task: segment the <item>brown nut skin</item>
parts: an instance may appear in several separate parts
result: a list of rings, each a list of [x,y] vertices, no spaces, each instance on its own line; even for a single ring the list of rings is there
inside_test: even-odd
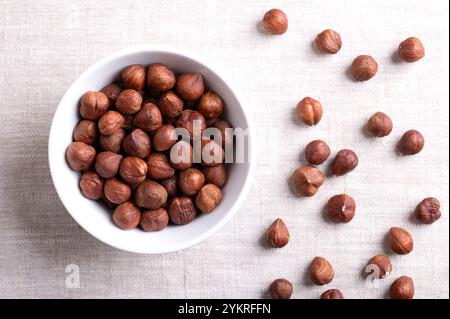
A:
[[[211,183],[219,187],[220,188],[222,187],[226,184],[227,180],[227,172],[225,166],[226,165],[220,164],[219,165],[208,167],[204,167],[202,171],[204,176],[205,176],[205,180],[207,183]]]
[[[123,156],[109,151],[104,151],[106,152],[101,152],[97,154],[95,162],[95,171],[102,177],[107,179],[114,177],[117,173],[122,160]]]
[[[217,94],[211,91],[206,91],[200,99],[197,109],[206,119],[216,118],[220,117],[223,111],[224,105],[221,97]]]
[[[169,150],[176,142],[177,144],[177,135],[175,129],[175,127],[169,124],[166,124],[161,126],[161,127],[157,129],[153,136],[153,144],[154,148],[158,151],[164,151]]]
[[[140,110],[134,117],[132,121],[133,125],[149,133],[155,131],[162,126],[163,118],[161,113],[158,107],[153,103],[149,101],[145,101]]]
[[[135,90],[131,89],[126,89],[121,92],[117,98],[116,103],[116,108],[123,114],[133,114],[137,113],[140,109],[143,101],[143,98],[139,92]]]
[[[415,37],[411,37],[407,39],[400,43],[398,50],[399,57],[404,61],[410,63],[416,62],[417,61],[421,59],[425,56],[425,50],[423,45],[419,39]]]
[[[290,180],[292,189],[297,195],[305,196],[309,197],[315,195],[322,183],[324,182],[325,176],[320,170],[312,166],[307,165],[296,169],[292,175]]]
[[[178,184],[177,186],[178,177],[175,175],[167,179],[160,181],[161,185],[165,188],[168,194],[168,197],[174,197],[178,195]]]
[[[134,119],[134,115],[132,114],[126,114],[124,115],[125,121],[122,127],[125,130],[130,130],[134,128],[133,119]]]
[[[176,127],[183,128],[187,131],[191,140],[194,136],[197,137],[201,137],[203,133],[206,128],[206,123],[204,118],[202,114],[196,111],[188,109],[183,111],[179,117],[176,122]],[[195,128],[194,126],[195,123]]]
[[[320,140],[315,140],[309,143],[308,143],[306,147],[305,148],[305,154],[308,162],[313,165],[319,165],[326,161],[330,154],[330,149],[329,147],[324,141]]]
[[[141,212],[138,207],[137,207],[131,202],[124,202],[118,206],[115,210],[113,214],[113,220],[116,225],[123,230],[136,228],[139,224],[141,219]]]
[[[117,130],[117,131],[110,135],[100,135],[99,140],[99,146],[102,151],[110,151],[115,153],[119,153],[121,149],[122,142],[125,136],[125,131],[122,129]]]
[[[337,222],[346,223],[350,222],[353,218],[355,214],[356,206],[354,199],[350,196],[346,194],[340,194],[334,196],[330,198],[325,208],[327,215],[332,221]]]
[[[201,188],[198,192],[196,196],[195,202],[198,209],[204,213],[211,213],[220,203],[222,199],[222,193],[219,187],[213,184],[207,184]]]
[[[191,196],[195,195],[202,188],[204,184],[205,180],[203,173],[199,170],[195,168],[190,168],[181,171],[179,175],[178,181],[178,185],[181,191],[185,194]]]
[[[393,124],[391,119],[389,116],[382,112],[377,112],[371,116],[367,123],[367,126],[368,130],[373,136],[378,137],[382,137],[386,136],[390,134],[393,128]]]
[[[128,184],[133,186],[137,185],[141,183],[145,180],[147,173],[148,168],[145,161],[137,157],[127,157],[122,160],[120,164],[119,173],[122,179]]]
[[[142,90],[145,86],[146,82],[146,72],[145,68],[141,65],[137,64],[134,64],[129,66],[122,71],[122,78],[124,86],[127,89],[133,89],[137,91],[138,91]]]
[[[168,92],[165,92],[159,97],[158,104],[162,114],[163,114],[167,117],[171,118],[175,118],[179,116],[183,110],[184,106],[184,102],[183,101],[175,92],[171,91],[166,91]]]
[[[106,95],[102,92],[98,92],[88,91],[81,98],[80,103],[80,107],[79,111],[81,116],[85,119],[96,121],[109,109],[110,105],[110,101]]]
[[[339,289],[331,289],[327,290],[321,294],[320,299],[344,299],[344,297],[342,293]]]
[[[165,179],[172,177],[175,173],[175,169],[171,166],[167,157],[164,153],[151,153],[145,160],[148,166],[147,176],[152,179],[158,180]]]
[[[157,209],[166,203],[167,199],[167,192],[163,186],[156,182],[147,180],[140,184],[135,193],[135,200],[136,204],[140,207],[151,209]]]
[[[388,276],[392,271],[392,265],[388,256],[384,255],[376,255],[370,259],[367,265],[373,265],[377,267],[376,274],[378,273],[378,279],[382,279]],[[369,272],[373,274],[373,271]]]
[[[78,171],[82,171],[87,169],[91,167],[94,162],[96,154],[95,149],[91,146],[82,142],[72,142],[68,147],[66,151],[66,159],[68,163],[72,170]]]
[[[79,186],[81,191],[84,196],[90,199],[95,200],[101,199],[103,197],[103,193],[104,181],[97,173],[93,172],[88,172],[83,174],[80,180]]]
[[[116,111],[108,111],[99,119],[98,126],[99,130],[102,135],[110,135],[121,129],[125,121],[125,120],[124,116],[120,113]]]
[[[267,241],[272,247],[277,248],[281,248],[287,245],[289,241],[290,237],[290,235],[286,225],[285,224],[280,218],[277,218],[271,225],[266,232],[266,239]]]
[[[343,149],[338,152],[331,166],[331,168],[333,175],[337,176],[341,176],[346,174],[350,172],[356,168],[358,164],[359,161],[357,156],[356,153],[351,150],[347,149]]]
[[[410,253],[413,249],[414,244],[413,239],[410,233],[404,229],[397,227],[393,227],[389,230],[388,237],[388,242],[390,247],[394,252],[398,254],[403,255]]]
[[[194,101],[200,98],[204,92],[204,84],[203,79],[201,75],[197,73],[184,73],[177,77],[176,90],[179,95],[184,99],[188,101]]]
[[[170,151],[170,156],[169,160],[172,167],[179,170],[183,170],[188,168],[192,166],[193,160],[193,150],[192,146],[188,143],[184,141],[180,141],[173,145]]]
[[[222,147],[218,143],[213,140],[202,140],[201,143],[201,161],[202,165],[207,166],[215,166],[220,164],[224,162],[225,154],[225,153]]]
[[[416,206],[415,213],[415,217],[421,222],[425,224],[431,224],[433,223],[441,217],[440,204],[440,203],[436,198],[432,197],[429,197],[424,199]]]
[[[164,208],[158,208],[160,209],[144,211],[142,215],[141,216],[141,226],[144,231],[148,232],[155,231],[159,231],[165,228],[168,224],[169,220],[169,216],[167,212]]]
[[[159,64],[153,64],[148,67],[147,72],[147,85],[150,90],[157,92],[161,92],[166,91],[171,89],[175,86],[176,80],[174,72],[166,66],[158,63]]]
[[[142,158],[146,158],[150,154],[151,148],[151,142],[149,137],[143,130],[139,129],[135,129],[124,138],[122,145],[124,150],[128,155],[137,157]]]
[[[81,120],[75,127],[73,133],[73,137],[74,141],[83,142],[83,143],[91,145],[95,143],[97,139],[98,134],[97,125],[95,122],[88,120]]]
[[[231,124],[226,121],[222,120],[216,122],[213,126],[218,129],[220,130],[222,139],[222,147],[224,148],[228,147],[232,147],[233,143],[233,132]]]
[[[339,33],[331,29],[327,29],[317,35],[315,41],[316,46],[321,52],[331,54],[335,54],[340,50],[342,46],[342,42],[341,37]]]
[[[332,281],[332,280],[334,276],[334,271],[331,265],[325,258],[321,257],[315,257],[312,262],[310,266],[310,268],[311,278],[314,284],[319,285],[323,285],[327,284]]]
[[[131,195],[131,189],[128,185],[116,178],[112,178],[107,180],[106,181],[104,187],[104,193],[107,200],[114,204],[120,204],[125,202],[128,201]]]
[[[122,90],[121,86],[117,85],[119,84],[112,83],[102,88],[101,92],[105,94],[109,99],[112,105],[113,104],[114,104],[117,99],[117,98]]]
[[[269,288],[269,291],[272,299],[290,299],[292,295],[293,291],[293,285],[287,280],[283,278],[279,278],[272,282]]]
[[[267,32],[272,34],[275,35],[279,35],[283,34],[287,31],[288,27],[288,19],[286,15],[282,10],[274,8],[265,13],[264,17],[263,18],[263,24],[264,28]]]
[[[370,79],[375,76],[378,70],[378,64],[374,58],[368,55],[360,55],[354,60],[351,66],[351,73],[355,81],[366,81]]]
[[[414,284],[412,278],[405,276],[401,276],[394,281],[390,287],[389,293],[391,298],[394,299],[413,299],[415,290],[414,288]]]
[[[423,149],[425,142],[423,135],[418,131],[416,130],[410,130],[406,132],[405,132],[399,141],[397,145],[397,149],[400,154],[403,155],[414,155],[419,153]]]
[[[174,197],[169,205],[168,212],[170,219],[174,224],[181,225],[187,224],[191,222],[195,217],[197,213],[197,210],[193,203],[191,198],[187,197]]]
[[[296,108],[296,112],[298,120],[309,126],[313,126],[318,124],[322,118],[323,110],[321,103],[317,100],[310,97],[305,97],[297,104]]]

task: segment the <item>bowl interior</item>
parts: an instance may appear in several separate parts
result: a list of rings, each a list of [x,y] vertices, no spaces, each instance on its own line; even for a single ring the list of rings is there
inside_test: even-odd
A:
[[[251,139],[249,135],[246,144],[249,160],[244,163],[237,163],[228,165],[229,180],[223,189],[223,199],[220,205],[210,214],[200,214],[191,224],[180,226],[170,226],[159,232],[145,232],[139,229],[123,231],[118,228],[112,222],[112,210],[98,202],[87,199],[81,193],[79,189],[79,182],[80,174],[71,170],[65,160],[65,152],[67,147],[72,141],[72,131],[79,119],[78,110],[79,100],[82,94],[89,90],[99,90],[104,86],[112,82],[120,73],[123,68],[131,64],[140,64],[147,65],[158,62],[168,65],[176,72],[197,72],[203,75],[207,87],[216,92],[222,97],[226,106],[224,118],[234,126],[245,129],[249,126],[243,109],[240,102],[234,92],[221,77],[207,66],[189,57],[173,52],[158,50],[137,50],[123,51],[104,58],[92,66],[78,78],[65,94],[58,107],[52,123],[49,142],[49,154],[50,168],[55,187],[61,200],[74,219],[87,231],[100,240],[119,249],[140,253],[159,253],[179,250],[197,243],[206,238],[217,230],[229,220],[241,202],[249,182],[251,154]]]

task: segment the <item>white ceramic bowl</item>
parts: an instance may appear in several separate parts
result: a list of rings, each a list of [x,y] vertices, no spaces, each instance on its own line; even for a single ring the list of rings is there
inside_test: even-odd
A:
[[[144,46],[124,50],[105,57],[90,67],[72,84],[63,97],[56,111],[52,122],[49,139],[49,162],[51,174],[55,188],[64,206],[81,227],[98,239],[109,245],[125,251],[149,254],[171,252],[183,249],[198,243],[210,236],[228,222],[242,202],[249,188],[253,170],[253,147],[254,143],[248,117],[240,99],[230,84],[210,66],[189,55],[170,49]],[[182,226],[169,226],[160,232],[145,232],[139,229],[123,231],[112,223],[112,211],[97,202],[85,198],[78,189],[80,173],[72,171],[65,160],[65,152],[72,139],[72,131],[79,119],[78,110],[79,100],[83,93],[89,90],[99,90],[118,76],[123,68],[132,64],[148,65],[159,62],[171,67],[177,72],[197,72],[203,75],[206,86],[215,91],[223,98],[226,106],[224,117],[235,127],[248,128],[250,133],[247,145],[248,163],[229,165],[229,179],[223,190],[223,201],[211,214],[200,214],[193,222]]]

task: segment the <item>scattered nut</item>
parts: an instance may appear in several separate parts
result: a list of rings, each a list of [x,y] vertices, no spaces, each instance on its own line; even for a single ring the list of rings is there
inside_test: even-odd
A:
[[[281,278],[274,281],[273,281],[269,288],[270,294],[273,299],[290,299],[292,295],[293,291],[293,285],[287,280],[283,278]]]
[[[124,229],[130,229],[135,228],[139,225],[141,217],[141,213],[139,209],[131,202],[124,202],[117,207],[114,212],[113,217],[114,222],[119,228]]]
[[[82,142],[72,142],[67,149],[66,154],[66,158],[68,163],[71,168],[76,171],[80,171],[85,170],[92,166],[96,155],[95,149],[91,146]]]
[[[292,188],[294,192],[298,195],[309,196],[313,196],[317,191],[324,181],[325,177],[323,173],[318,169],[312,166],[307,165],[299,168],[295,170],[290,179]]]
[[[437,199],[432,197],[429,197],[424,199],[416,206],[415,213],[416,218],[423,223],[427,224],[431,224],[433,223],[441,217],[440,207],[440,203]]]
[[[158,208],[160,209],[153,210],[149,210],[144,212],[141,217],[141,226],[143,230],[148,232],[153,231],[159,231],[165,228],[168,224],[169,220],[169,216],[167,212],[164,208]]]
[[[135,193],[135,200],[136,204],[140,207],[151,209],[157,209],[166,203],[167,199],[167,192],[163,186],[153,181],[147,180],[140,184]]]
[[[104,87],[101,91],[103,93],[109,98],[111,104],[114,104],[117,99],[117,98],[122,90],[122,88],[117,84],[113,83]]]
[[[374,58],[368,55],[359,55],[353,62],[351,68],[351,73],[353,77],[356,81],[366,81],[370,79],[375,76],[378,70],[378,65]]]
[[[211,91],[206,91],[202,96],[199,102],[197,110],[207,119],[212,118],[217,118],[221,116],[224,107],[223,102],[220,96],[215,93]]]
[[[139,129],[135,129],[123,139],[123,148],[126,153],[131,156],[140,157],[138,158],[143,158],[147,157],[150,153],[151,149],[151,142],[149,137],[143,130]]]
[[[203,169],[203,173],[205,177],[205,182],[214,184],[219,187],[223,187],[226,184],[227,180],[227,172],[225,166],[222,164],[220,164],[215,166],[205,167]]]
[[[99,92],[87,91],[81,98],[79,111],[81,116],[85,119],[96,121],[107,111],[110,106],[110,102],[107,96],[103,92]]]
[[[413,299],[414,295],[414,285],[413,280],[409,277],[405,276],[401,276],[393,282],[390,288],[389,292],[392,299]]]
[[[398,53],[401,59],[405,61],[410,63],[415,62],[421,59],[425,56],[425,50],[423,45],[419,39],[415,37],[411,37],[401,42],[399,46]]]
[[[413,249],[413,239],[409,232],[404,229],[397,227],[393,227],[389,230],[388,239],[389,245],[392,250],[396,253],[402,255],[410,253]]]
[[[388,276],[392,271],[392,265],[388,256],[384,255],[376,255],[370,259],[367,265],[373,265],[377,267],[377,269],[373,271],[370,272],[371,275],[374,271],[376,276],[377,274],[379,279],[382,279]]]
[[[107,200],[114,204],[120,204],[125,202],[128,201],[131,195],[131,190],[129,186],[116,178],[112,178],[107,180],[106,181],[104,187],[104,193]]]
[[[166,179],[172,177],[175,173],[175,169],[171,166],[167,157],[164,153],[152,153],[146,158],[146,162],[148,166],[148,170],[147,175],[149,178],[158,180],[162,179]]]
[[[144,102],[141,108],[138,113],[134,116],[133,121],[133,125],[149,133],[155,131],[162,126],[163,120],[162,115],[158,106],[151,102],[147,101],[148,102]]]
[[[153,138],[153,144],[154,148],[158,151],[165,151],[170,149],[177,141],[177,135],[175,129],[175,127],[169,124],[165,124],[158,128],[156,132],[154,133]]]
[[[132,89],[138,91],[139,91],[143,89],[145,85],[146,76],[146,72],[145,68],[141,65],[138,64],[134,64],[129,66],[122,71],[122,77],[124,85],[126,89]]]
[[[203,79],[201,75],[197,73],[182,73],[177,79],[176,85],[176,89],[179,95],[186,100],[193,101],[199,99],[202,95],[204,91],[204,86]]]
[[[120,164],[119,173],[121,177],[124,181],[130,185],[137,185],[141,183],[145,180],[147,173],[148,168],[145,161],[137,157],[125,157]]]
[[[331,167],[333,175],[337,176],[341,176],[346,174],[350,172],[356,168],[358,164],[358,158],[356,154],[356,153],[351,150],[347,149],[342,149],[344,150],[339,151],[336,156],[333,162]]]
[[[423,136],[419,131],[415,130],[410,130],[406,132],[405,132],[400,140],[397,145],[397,149],[401,155],[414,155],[418,153],[423,149],[425,141]]]
[[[326,206],[326,212],[329,218],[335,222],[347,223],[352,220],[355,214],[356,206],[354,199],[350,196],[346,194],[340,194],[334,196],[330,198]]]
[[[393,128],[393,124],[392,121],[389,116],[382,112],[377,112],[373,115],[372,115],[370,119],[368,120],[367,127],[370,133],[374,136],[378,137],[382,137],[386,136],[390,134]]]
[[[97,173],[93,172],[88,172],[84,174],[83,174],[80,180],[79,186],[83,195],[88,198],[93,200],[97,200],[103,197],[103,193],[104,181]]]
[[[297,105],[296,109],[296,113],[299,120],[306,124],[306,125],[311,126],[317,125],[320,121],[322,117],[323,111],[321,103],[317,100],[310,97],[306,97],[300,101]]]
[[[211,213],[220,203],[222,199],[222,193],[219,187],[213,184],[207,184],[201,188],[197,193],[195,202],[198,209],[204,213]]]
[[[106,152],[101,152],[97,154],[95,161],[95,171],[102,177],[107,179],[113,177],[117,174],[123,156],[109,151],[104,151]]]
[[[121,92],[117,98],[116,103],[116,107],[121,113],[126,114],[134,114],[138,112],[140,110],[143,99],[143,97],[135,90],[131,89],[127,89],[122,91]]]
[[[327,284],[332,281],[333,277],[334,277],[334,273],[333,269],[331,265],[325,258],[321,257],[315,257],[312,262],[310,266],[310,270],[312,281],[317,285],[323,285]]]
[[[340,34],[335,31],[330,29],[327,29],[322,32],[318,34],[315,40],[316,47],[321,51],[324,53],[335,54],[341,49],[342,45],[342,41],[340,35]]]
[[[197,211],[190,197],[174,197],[169,205],[168,211],[170,219],[173,223],[180,225],[188,224],[196,217]]]
[[[175,84],[176,80],[175,76],[172,70],[166,66],[162,64],[156,63],[158,64],[153,64],[148,67],[147,72],[147,86],[152,90],[157,92],[161,92],[169,90],[173,88]]]
[[[110,135],[121,129],[125,121],[124,116],[118,112],[114,111],[108,111],[99,119],[98,126],[99,130],[102,135]]]
[[[331,289],[327,290],[321,294],[320,299],[344,299],[344,297],[342,293],[339,289]]]
[[[97,138],[98,133],[97,132],[97,126],[95,122],[88,120],[81,120],[76,126],[74,129],[73,133],[73,137],[74,141],[81,142],[91,145],[94,144]]]
[[[110,151],[115,153],[119,153],[121,149],[122,142],[125,136],[125,131],[122,129],[117,130],[117,131],[110,135],[100,135],[99,140],[99,145],[101,150],[106,151]]]
[[[277,218],[271,225],[268,229],[266,233],[266,238],[269,244],[275,248],[281,248],[288,244],[290,237],[290,235],[286,225],[285,224],[280,218]]]
[[[287,31],[288,25],[288,19],[285,13],[279,9],[274,8],[265,13],[263,20],[263,25],[266,31],[274,35],[279,35],[283,34]]]
[[[180,99],[176,93],[172,91],[167,91],[162,94],[159,99],[158,104],[161,111],[161,113],[170,118],[175,118],[179,116],[183,110],[184,104],[182,99]]]
[[[329,147],[324,141],[320,140],[315,140],[306,145],[305,152],[305,153],[307,160],[310,164],[317,165],[319,165],[326,161],[330,154],[330,149]]]

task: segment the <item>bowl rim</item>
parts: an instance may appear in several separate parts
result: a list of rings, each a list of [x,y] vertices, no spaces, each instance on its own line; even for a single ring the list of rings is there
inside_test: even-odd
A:
[[[221,72],[216,72],[220,69],[202,56],[201,57],[186,50],[180,50],[167,46],[141,45],[116,51],[102,58],[91,65],[81,73],[65,92],[58,105],[52,118],[48,141],[48,157],[50,173],[54,187],[59,198],[66,210],[70,215],[85,231],[98,240],[114,248],[124,251],[141,254],[160,254],[173,252],[185,249],[193,246],[205,240],[225,226],[236,213],[239,208],[246,197],[251,185],[255,171],[256,162],[255,159],[255,140],[251,119],[243,106],[241,94],[233,85],[229,78]],[[52,163],[58,160],[58,156],[53,149],[53,141],[58,132],[56,132],[54,123],[58,113],[62,112],[63,106],[69,98],[69,94],[72,89],[84,81],[94,72],[103,65],[108,63],[120,57],[143,52],[155,52],[166,53],[180,56],[194,61],[200,65],[204,66],[219,77],[228,87],[238,101],[248,127],[248,166],[249,164],[248,172],[243,185],[241,191],[236,200],[226,213],[215,225],[188,241],[167,247],[157,247],[149,246],[145,249],[141,249],[127,245],[122,245],[116,241],[107,238],[98,233],[93,232],[91,227],[77,219],[78,214],[72,210],[62,195],[63,190],[57,186],[55,182],[57,178],[53,169]]]

